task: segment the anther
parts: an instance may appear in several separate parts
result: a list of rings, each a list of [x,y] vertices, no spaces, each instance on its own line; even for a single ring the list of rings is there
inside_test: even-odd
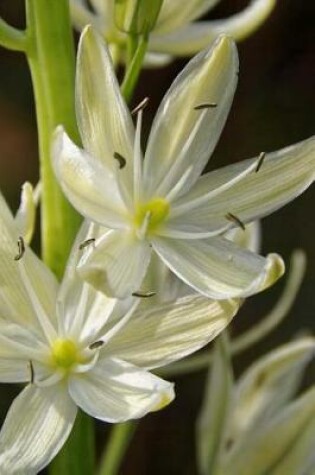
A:
[[[17,243],[18,247],[18,253],[14,258],[15,262],[16,261],[20,260],[23,256],[25,252],[25,245],[23,237],[20,236],[18,239]]]
[[[89,344],[89,349],[92,350],[97,349],[103,346],[104,342],[101,340],[97,340],[99,341],[96,341],[90,345]]]
[[[233,222],[239,226],[244,232],[245,230],[245,225],[241,220],[240,218],[233,214],[229,212],[225,216],[228,220]]]
[[[81,250],[90,245],[95,243],[95,238],[90,238],[86,240],[79,245],[79,250]]]
[[[257,165],[255,170],[256,174],[260,169],[263,163],[266,156],[266,153],[265,152],[261,152],[259,156],[257,161]]]
[[[136,114],[140,111],[145,109],[147,106],[149,102],[149,97],[145,97],[131,112],[131,115],[135,115]]]
[[[114,152],[113,157],[118,161],[119,165],[119,169],[121,169],[125,167],[127,162],[126,161],[126,160],[120,153],[116,152]]]
[[[35,374],[33,364],[31,360],[29,360],[30,372],[31,375],[30,382],[32,385],[34,382]]]
[[[156,295],[156,292],[152,291],[145,292],[139,291],[137,291],[132,293],[132,296],[143,298],[148,298],[152,297]]]
[[[216,103],[203,103],[201,104],[200,104],[194,107],[194,110],[201,110],[205,109],[216,108],[218,104]]]

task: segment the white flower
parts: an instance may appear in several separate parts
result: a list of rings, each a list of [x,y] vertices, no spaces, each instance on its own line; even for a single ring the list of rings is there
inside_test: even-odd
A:
[[[212,47],[193,58],[171,86],[157,112],[151,131],[143,161],[140,143],[142,111],[138,114],[136,133],[129,111],[121,95],[108,52],[101,39],[88,27],[81,39],[78,56],[76,95],[77,114],[84,150],[79,149],[60,127],[56,130],[52,154],[55,171],[65,194],[79,212],[92,221],[104,227],[102,236],[86,250],[79,265],[80,275],[97,288],[122,298],[140,289],[152,254],[156,253],[179,278],[205,296],[218,299],[251,295],[275,281],[283,272],[283,261],[276,255],[269,255],[267,259],[240,247],[223,237],[222,233],[273,212],[297,196],[313,182],[315,171],[315,140],[311,139],[265,156],[237,163],[199,177],[218,140],[228,114],[237,81],[238,66],[237,53],[233,41],[223,36]]]
[[[169,62],[173,56],[180,56],[193,55],[205,47],[222,33],[230,35],[237,40],[242,40],[254,32],[267,18],[275,6],[276,0],[252,0],[244,10],[226,19],[210,21],[194,21],[204,15],[221,0],[191,0],[184,2],[180,0],[164,0],[156,25],[150,36],[149,47],[149,53],[146,58],[146,64],[153,66]],[[105,38],[110,43],[118,43],[123,46],[127,36],[117,29],[114,20],[114,0],[90,0],[95,12],[89,8],[87,0],[70,0],[71,15],[75,27],[79,30],[83,29],[87,24],[92,24]]]
[[[304,337],[277,348],[253,363],[236,383],[232,384],[228,365],[216,351],[202,411],[199,418],[197,436],[199,470],[201,475],[205,474],[222,475],[228,474],[239,475],[260,475],[264,473],[271,475],[306,475],[314,472],[315,400],[315,386],[311,387],[300,396],[294,399],[303,377],[303,372],[310,360],[314,358],[315,348],[315,341],[313,337]],[[210,452],[215,447],[216,453]]]
[[[237,311],[238,301],[215,302],[198,295],[189,295],[147,310],[136,309],[135,298],[124,301],[109,298],[97,291],[77,277],[76,268],[77,254],[82,252],[79,243],[86,238],[86,223],[79,234],[70,258],[64,278],[59,287],[52,274],[25,244],[18,249],[19,230],[1,195],[0,198],[0,256],[1,260],[0,281],[0,383],[26,383],[26,387],[14,401],[8,413],[0,434],[0,474],[36,474],[57,454],[67,438],[74,423],[78,407],[92,416],[108,422],[118,422],[141,417],[147,413],[162,408],[174,398],[173,384],[163,380],[147,371],[169,363],[199,349],[223,330]]]

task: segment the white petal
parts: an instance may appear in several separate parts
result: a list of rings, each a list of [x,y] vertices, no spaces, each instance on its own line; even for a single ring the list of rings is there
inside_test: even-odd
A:
[[[177,216],[170,223],[173,227],[181,225],[191,229],[197,226],[202,229],[216,230],[225,229],[227,221],[226,214],[232,213],[245,223],[251,220],[263,217],[278,209],[301,194],[313,181],[315,176],[315,139],[311,138],[295,145],[267,154],[258,172],[247,174],[244,178],[211,199],[201,203],[206,193],[234,180],[253,163],[257,162],[257,158],[228,166],[211,173],[202,176],[188,194],[173,204],[172,214]],[[194,201],[194,208],[189,204]],[[178,210],[182,208],[182,215]]]
[[[126,211],[114,178],[113,172],[105,168],[102,163],[79,148],[73,143],[65,132],[62,127],[58,127],[54,133],[52,155],[53,163],[56,175],[65,194],[74,207],[83,215],[88,218],[101,224],[117,228],[125,226],[122,216]]]
[[[274,254],[265,258],[238,247],[231,242],[220,237],[216,237],[206,240],[179,240],[155,238],[153,242],[154,249],[162,259],[178,277],[199,292],[208,297],[218,299],[222,299],[234,297],[244,297],[256,293],[270,285],[282,275],[284,270],[284,265],[281,258]]]
[[[126,160],[126,166],[119,171],[119,177],[127,193],[132,194],[132,170],[134,129],[130,113],[120,92],[119,86],[112,63],[110,55],[101,37],[88,27],[82,34],[79,46],[76,81],[76,105],[79,127],[83,143],[85,149],[105,166],[110,171],[117,169],[118,165],[114,157],[115,152],[123,156]]]
[[[259,473],[273,474],[277,464],[284,460],[287,455],[293,450],[295,445],[303,435],[304,431],[308,429],[309,422],[314,420],[315,396],[315,387],[313,387],[301,396],[294,402],[287,406],[286,409],[275,416],[268,426],[260,428],[256,426],[251,435],[244,440],[231,451],[230,455],[222,458],[223,461],[221,475],[232,473],[236,475]],[[279,473],[287,475],[287,472],[277,472]],[[297,471],[294,475],[297,473],[306,473]]]
[[[20,235],[24,238],[27,243],[30,243],[34,232],[35,222],[36,206],[34,194],[32,185],[26,181],[22,187],[21,200],[20,205],[15,217],[16,225]]]
[[[154,31],[159,33],[159,34],[174,30],[187,23],[203,15],[217,4],[221,0],[191,0],[188,2],[184,2],[181,0],[164,0],[162,6]]]
[[[215,301],[196,294],[177,299],[178,300],[160,305],[156,304],[153,308],[142,311],[140,309],[135,312],[127,324],[106,347],[102,350],[103,354],[112,354],[124,360],[129,361],[138,366],[149,369],[163,366],[182,358],[191,353],[198,350],[212,340],[228,325],[238,309],[239,304],[236,300],[222,301]]]
[[[183,26],[183,27],[165,34],[159,32],[150,36],[150,48],[153,52],[157,52],[169,54],[176,56],[183,56],[192,55],[204,48],[217,38],[221,34],[225,34],[230,36],[237,40],[242,40],[254,32],[268,17],[276,4],[276,0],[252,0],[246,9],[226,19],[196,22]]]
[[[144,184],[148,196],[155,195],[163,196],[172,190],[177,182],[182,183],[176,193],[182,193],[194,183],[204,168],[218,140],[228,114],[235,90],[237,79],[238,61],[236,49],[232,41],[225,37],[221,37],[211,48],[204,51],[191,60],[174,82],[161,103],[152,126],[144,162]],[[194,107],[213,102],[216,106],[198,110]]]
[[[92,416],[107,422],[121,422],[142,417],[147,413],[161,408],[173,400],[174,396],[173,385],[155,376],[150,373],[123,361],[113,358],[106,358],[100,359],[94,369],[80,377],[72,377],[69,383],[69,390],[71,395],[79,407]]]
[[[29,280],[33,289],[46,312],[50,315],[51,319],[55,319],[55,304],[58,285],[56,279],[51,272],[37,257],[27,246],[24,254],[20,260],[15,260],[19,253],[18,248],[18,241],[19,237],[15,222],[1,194],[0,195],[0,260],[1,264],[0,283],[0,317],[9,320],[18,322],[23,325],[36,322],[33,303],[25,286],[24,278],[21,274],[20,269],[21,263],[26,268]]]
[[[196,430],[197,454],[197,458],[200,475],[206,475],[214,473],[218,458],[223,448],[222,446],[231,408],[233,403],[233,380],[232,367],[221,337],[221,341],[217,340],[214,351],[212,364],[208,374],[202,407],[198,417]]]
[[[230,436],[233,440],[250,437],[247,431],[255,431],[257,427],[272,421],[274,417],[278,414],[284,405],[289,401],[296,391],[301,381],[304,369],[315,353],[315,340],[312,338],[306,338],[287,344],[275,350],[261,358],[252,365],[239,380],[235,393],[234,409],[230,419]]]
[[[95,248],[91,247],[87,248],[80,261],[78,268],[81,277],[97,289],[102,291],[110,296],[122,298],[128,297],[135,291],[139,290],[150,260],[151,253],[151,249],[148,243],[140,240],[131,233],[119,231],[110,231],[95,242]]]
[[[245,231],[239,228],[232,228],[225,234],[225,238],[229,239],[238,245],[253,252],[259,253],[261,246],[261,234],[262,234],[260,221],[254,221],[246,225]]]
[[[14,401],[10,408],[0,434],[0,472],[7,475],[20,474],[30,475],[37,473],[46,466],[59,451],[65,442],[72,428],[76,414],[76,407],[63,387],[56,386],[44,389],[30,384]]]

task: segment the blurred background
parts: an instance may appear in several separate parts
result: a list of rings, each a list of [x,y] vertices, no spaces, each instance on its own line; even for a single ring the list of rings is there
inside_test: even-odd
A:
[[[278,4],[268,21],[251,37],[239,44],[240,64],[239,85],[228,121],[216,151],[210,162],[209,169],[257,155],[262,151],[272,151],[305,139],[314,134],[315,118],[315,3],[311,0],[278,0]],[[194,423],[200,406],[206,372],[201,371],[176,378],[177,398],[166,410],[148,416],[140,423],[121,470],[121,475],[161,475],[196,475],[194,448]],[[38,167],[36,122],[30,76],[24,55],[0,48],[0,188],[14,210],[18,206],[21,185],[27,180],[36,185],[38,178]],[[263,253],[276,252],[281,253],[288,264],[293,249],[304,248],[308,261],[307,273],[302,288],[294,305],[284,324],[276,331],[254,348],[241,355],[235,362],[235,371],[238,375],[257,355],[265,353],[277,344],[286,341],[305,329],[314,331],[315,305],[315,225],[314,220],[315,192],[314,187],[293,203],[263,221]],[[182,59],[161,70],[153,70],[143,73],[134,103],[149,95],[151,102],[145,113],[147,121],[145,125],[148,131],[155,111],[164,93],[185,63]],[[272,289],[259,296],[249,299],[233,324],[233,334],[241,331],[263,316],[274,304],[284,285],[285,278]],[[23,1],[0,0],[0,15],[15,26],[24,27],[24,12]],[[247,0],[222,0],[207,18],[221,18],[238,11],[247,5]],[[0,415],[2,420],[16,390],[12,385],[1,386]],[[100,423],[97,427],[99,447],[103,446],[109,427]],[[308,380],[314,382],[314,367],[309,369]]]

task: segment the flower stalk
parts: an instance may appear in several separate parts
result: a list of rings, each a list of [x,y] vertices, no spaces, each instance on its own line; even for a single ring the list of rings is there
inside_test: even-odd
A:
[[[68,2],[64,0],[27,0],[27,47],[26,52],[31,72],[34,90],[39,139],[40,173],[42,184],[42,255],[45,262],[54,272],[58,277],[62,276],[66,260],[78,226],[79,218],[64,197],[55,179],[50,162],[51,137],[55,127],[62,122],[75,141],[79,141],[74,110],[74,49],[68,9]],[[62,235],[62,242],[55,238]]]

